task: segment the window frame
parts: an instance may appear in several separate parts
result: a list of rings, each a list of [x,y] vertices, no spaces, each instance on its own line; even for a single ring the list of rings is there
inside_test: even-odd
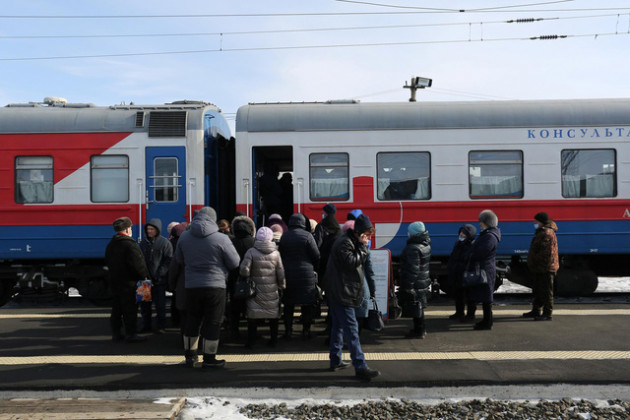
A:
[[[14,202],[17,204],[49,204],[54,202],[54,157],[50,155],[19,155],[14,157]],[[18,198],[20,189],[19,184],[19,178],[18,174],[22,171],[32,171],[30,170],[51,171],[50,181],[46,181],[42,178],[42,182],[51,182],[51,197],[50,201],[20,201]],[[50,159],[50,167],[44,167],[44,164],[41,164],[41,167],[21,168],[18,167],[18,161],[21,159],[28,159],[31,158],[46,158]],[[23,165],[37,165],[35,164],[21,163]],[[30,182],[34,184],[34,181]]]
[[[432,166],[431,168],[432,159],[431,152],[427,151],[382,151],[376,153],[376,198],[380,201],[390,202],[395,201],[429,201],[432,197]],[[385,190],[381,194],[380,189],[380,180],[379,173],[380,175],[379,156],[384,155],[403,155],[406,154],[420,154],[428,156],[428,197],[424,198],[410,198],[398,199],[394,198],[390,199],[384,198]]]
[[[179,182],[181,177],[179,174],[179,158],[176,156],[156,156],[153,160],[153,198],[155,202],[160,203],[175,203],[179,201]],[[166,175],[160,175],[162,176],[155,175],[157,172],[156,162],[159,160],[174,160],[176,165],[176,174],[172,176]],[[174,199],[170,200],[157,200],[157,194],[158,188],[165,189],[163,188],[172,189]],[[159,180],[174,180],[174,185],[161,185],[159,186],[155,184]]]
[[[490,150],[484,149],[482,150],[469,150],[468,155],[468,175],[469,197],[472,200],[486,200],[490,199],[495,200],[500,200],[523,199],[525,191],[524,170],[524,152],[520,149],[499,149],[501,150],[494,149]],[[473,165],[472,156],[475,153],[520,153],[520,172],[521,186],[520,195],[473,195],[472,180],[471,169]],[[476,166],[489,165],[503,165],[510,164],[510,162],[497,161],[495,162],[488,162],[476,165]]]
[[[330,153],[326,152],[315,152],[309,154],[309,180],[308,184],[310,201],[317,202],[331,202],[333,201],[338,202],[349,201],[351,197],[350,172],[350,155],[346,152],[334,152]],[[347,195],[344,197],[336,197],[332,196],[326,197],[314,197],[312,189],[313,174],[312,172],[313,168],[319,166],[332,166],[345,167],[347,171]],[[313,156],[325,156],[328,155],[345,155],[345,165],[313,165],[312,160]]]
[[[89,162],[90,166],[90,201],[94,203],[126,203],[130,201],[130,160],[129,155],[119,154],[114,155],[92,155]],[[100,170],[109,169],[126,169],[126,200],[95,200],[94,195],[95,190],[94,185],[94,169]],[[113,158],[115,157],[122,157],[126,158],[126,168],[94,168],[94,158]]]
[[[617,149],[613,148],[569,148],[560,150],[560,167],[561,189],[561,197],[567,199],[580,199],[589,198],[593,199],[614,198],[618,196],[618,176],[617,153]],[[613,159],[614,171],[612,172],[613,176],[613,184],[612,186],[613,190],[612,195],[600,196],[579,195],[577,196],[567,196],[565,192],[565,182],[563,178],[565,175],[563,165],[563,154],[568,151],[587,152],[594,152],[613,151]],[[590,174],[581,174],[578,176],[588,175]],[[582,180],[580,179],[580,184]]]

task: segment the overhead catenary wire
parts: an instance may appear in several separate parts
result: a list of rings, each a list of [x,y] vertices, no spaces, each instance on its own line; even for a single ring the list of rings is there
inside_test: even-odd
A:
[[[185,19],[216,18],[225,18],[258,17],[264,18],[271,17],[295,17],[318,16],[322,17],[339,16],[353,16],[404,15],[447,13],[451,14],[472,13],[539,13],[562,12],[575,12],[618,11],[630,10],[630,7],[595,7],[591,8],[538,9],[508,10],[470,10],[462,12],[458,11],[398,11],[394,12],[390,11],[366,12],[322,12],[300,13],[249,13],[227,14],[181,14],[145,15],[140,14],[136,15],[4,15],[0,14],[0,19],[31,19],[36,20],[41,19],[45,20],[54,19],[78,19],[82,20],[89,19],[164,19],[168,18]]]
[[[101,38],[124,38],[147,37],[184,37],[207,36],[224,36],[265,34],[311,32],[352,31],[387,29],[396,29],[430,27],[439,27],[483,25],[512,24],[523,24],[548,21],[555,21],[612,17],[617,17],[617,23],[620,16],[628,16],[630,20],[630,13],[624,14],[614,13],[616,14],[602,14],[594,15],[543,17],[502,20],[467,22],[448,22],[413,24],[356,26],[312,28],[299,28],[264,30],[236,31],[206,32],[175,33],[113,34],[56,35],[0,35],[0,39],[78,39]]]
[[[497,6],[493,7],[472,9],[463,9],[441,8],[432,8],[413,6],[406,6],[383,3],[370,2],[355,0],[334,0],[338,2],[349,3],[364,5],[402,9],[425,10],[433,11],[452,12],[462,13],[469,12],[477,12],[484,11],[484,12],[502,9],[506,9],[520,7],[526,7],[546,5],[560,3],[571,2],[574,0],[559,0],[536,3],[512,5]]]
[[[342,48],[375,47],[394,46],[416,45],[437,44],[447,44],[481,42],[497,42],[520,41],[545,40],[590,37],[595,38],[606,36],[613,36],[630,35],[630,33],[626,34],[614,33],[599,33],[583,34],[561,35],[545,35],[530,37],[498,38],[468,39],[417,41],[388,42],[376,43],[338,44],[281,46],[229,48],[192,50],[172,51],[104,54],[75,55],[57,56],[31,57],[20,57],[0,58],[0,62],[71,59],[101,58],[122,57],[147,56],[193,54],[227,52],[261,51],[284,50],[309,49]]]

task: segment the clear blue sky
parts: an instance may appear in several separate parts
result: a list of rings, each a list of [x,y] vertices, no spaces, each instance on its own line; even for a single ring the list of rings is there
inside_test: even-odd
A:
[[[0,104],[42,100],[46,96],[62,96],[73,102],[90,102],[102,106],[122,103],[152,104],[184,99],[203,100],[217,104],[231,118],[239,107],[250,102],[313,101],[354,98],[363,101],[407,101],[410,93],[401,86],[413,76],[432,77],[434,86],[418,93],[419,100],[429,101],[617,97],[630,97],[630,3],[625,0],[569,0],[565,1],[521,0],[409,0],[341,1],[337,0],[289,1],[233,0],[229,1],[163,0],[62,0],[3,0],[0,12]],[[528,40],[543,35],[568,35],[562,40]],[[539,19],[532,23],[509,23],[505,21],[530,18]]]

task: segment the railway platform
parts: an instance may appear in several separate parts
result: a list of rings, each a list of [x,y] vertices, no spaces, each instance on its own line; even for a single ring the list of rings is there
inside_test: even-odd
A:
[[[226,368],[214,370],[184,368],[181,341],[178,328],[168,328],[166,334],[148,334],[145,343],[112,343],[109,328],[109,310],[85,302],[54,306],[32,305],[12,305],[0,309],[0,396],[23,392],[88,390],[97,391],[152,390],[182,390],[198,388],[235,388],[268,387],[275,388],[376,387],[413,387],[488,386],[566,383],[580,385],[630,384],[630,303],[622,300],[587,302],[556,303],[553,320],[536,322],[520,316],[530,308],[525,299],[514,302],[496,300],[494,326],[491,331],[474,331],[472,322],[461,323],[447,319],[453,311],[452,303],[444,298],[433,302],[426,312],[428,335],[424,340],[402,338],[412,322],[408,319],[389,321],[381,332],[363,331],[361,341],[369,365],[381,371],[381,376],[368,383],[357,380],[352,368],[332,373],[328,368],[328,355],[323,336],[317,335],[325,327],[322,319],[314,325],[314,338],[302,338],[299,324],[291,340],[280,339],[277,348],[267,347],[263,336],[260,346],[251,350],[244,347],[244,340],[222,340],[218,356],[227,360]],[[246,326],[243,322],[240,335],[245,338]],[[263,335],[268,331],[264,326],[258,330]]]

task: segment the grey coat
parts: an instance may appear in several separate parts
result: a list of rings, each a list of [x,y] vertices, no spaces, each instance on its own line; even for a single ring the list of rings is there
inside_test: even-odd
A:
[[[248,277],[253,280],[256,286],[256,293],[254,297],[247,300],[247,318],[252,319],[271,319],[280,317],[280,297],[279,290],[284,289],[286,285],[282,260],[274,242],[263,242],[257,240],[252,248],[247,251],[240,266],[240,275],[244,277]]]
[[[216,223],[207,215],[200,213],[193,220],[190,225],[190,229],[182,234],[177,244],[175,255],[176,260],[185,267],[185,288],[226,288],[226,282],[229,271],[239,266],[240,258],[229,237],[219,232]]]

